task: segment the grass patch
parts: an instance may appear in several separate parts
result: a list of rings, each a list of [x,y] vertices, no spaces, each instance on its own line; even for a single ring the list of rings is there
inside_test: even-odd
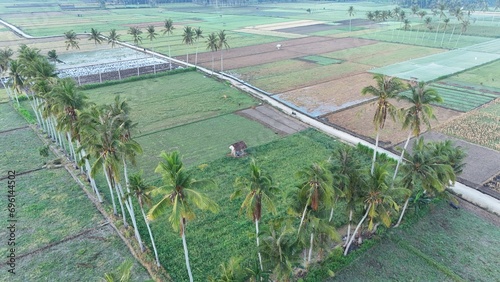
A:
[[[0,175],[6,175],[7,171],[14,170],[18,173],[29,170],[39,168],[49,159],[53,158],[52,153],[47,159],[39,155],[39,148],[44,145],[30,128],[25,128],[0,134]]]
[[[299,58],[300,59],[314,62],[315,63],[320,65],[324,65],[339,64],[343,62],[342,60],[320,56],[314,55],[310,55],[312,56],[307,56]]]
[[[45,169],[16,177],[16,216],[18,221],[22,222],[16,230],[16,253],[20,255],[31,252],[48,244],[57,242],[65,238],[76,234],[86,229],[95,227],[104,220],[93,206],[81,189],[71,178],[64,168],[49,170]],[[3,245],[1,251],[6,251]]]
[[[450,77],[444,80],[445,82],[450,80],[465,83],[475,84],[479,84],[483,86],[491,87],[500,89],[500,78],[498,78],[498,73],[500,73],[500,59],[493,62],[473,69],[471,69],[456,75]]]
[[[114,85],[85,91],[90,100],[99,104],[108,104],[113,102],[116,95],[120,95],[122,99],[126,99],[133,110],[131,112],[131,117],[133,121],[138,123],[139,132],[136,136],[150,133],[188,123],[225,114],[257,104],[257,101],[245,94],[220,82],[216,81],[197,72],[189,72],[181,74]]]
[[[20,127],[27,125],[23,119],[10,104],[6,103],[2,103],[4,104],[0,104],[0,132],[3,131]]]
[[[398,281],[420,280],[433,281],[469,281],[473,280],[488,281],[494,281],[500,274],[500,270],[495,266],[498,262],[495,246],[500,243],[500,230],[488,221],[484,220],[465,210],[454,210],[445,202],[441,202],[436,205],[432,204],[427,215],[410,225],[406,225],[396,230],[389,230],[388,236],[379,244],[364,254],[357,260],[336,275],[335,280],[344,281],[356,281],[365,279],[371,281],[389,280]]]
[[[43,281],[48,278],[59,281],[101,281],[104,277],[104,273],[114,272],[118,268],[121,263],[127,259],[132,259],[128,249],[110,226],[104,226],[78,237],[32,255],[16,260],[18,271],[15,278],[20,280],[9,280],[12,281]],[[147,272],[138,262],[134,261],[134,265],[131,272],[131,281],[149,281],[150,278]],[[82,201],[89,202],[86,199]]]

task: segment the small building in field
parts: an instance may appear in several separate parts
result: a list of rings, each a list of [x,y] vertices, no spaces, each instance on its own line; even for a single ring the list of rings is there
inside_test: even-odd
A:
[[[244,141],[240,141],[230,145],[229,148],[231,151],[231,156],[236,157],[240,157],[246,154],[244,150],[248,147],[247,146]]]

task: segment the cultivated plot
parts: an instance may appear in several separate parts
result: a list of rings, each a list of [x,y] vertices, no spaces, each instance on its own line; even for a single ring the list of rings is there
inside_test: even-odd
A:
[[[112,103],[117,95],[126,100],[132,108],[131,119],[138,124],[138,136],[197,121],[233,112],[237,110],[256,105],[257,101],[245,94],[201,74],[196,72],[188,72],[179,74],[103,87],[84,91],[91,101],[101,104],[107,104]]]
[[[397,77],[408,80],[430,81],[435,80],[441,77],[454,74],[474,67],[494,61],[500,58],[500,54],[489,53],[462,49],[458,49],[417,59],[402,62],[384,67],[371,70],[372,73],[380,73],[385,75]]]
[[[18,128],[27,126],[27,125],[22,117],[16,113],[15,109],[9,104],[7,103],[0,103],[0,132],[1,132]],[[7,97],[4,99],[8,99]]]
[[[39,151],[43,144],[41,140],[36,135],[28,126],[17,130],[0,133],[0,153],[0,175],[6,175],[8,170],[14,170],[18,173],[24,172],[29,170],[41,168],[42,166],[49,158],[45,158],[41,156]],[[13,115],[18,115],[15,113],[10,113]]]

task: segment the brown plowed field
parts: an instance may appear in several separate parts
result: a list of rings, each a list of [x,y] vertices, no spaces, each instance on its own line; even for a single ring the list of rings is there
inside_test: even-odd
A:
[[[309,38],[289,39],[278,43],[282,45],[280,51],[276,47],[277,43],[270,43],[226,50],[224,50],[224,69],[227,70],[257,65],[310,55],[314,55],[336,51],[351,48],[368,45],[377,43],[376,41],[363,39],[351,38],[307,37]],[[211,68],[212,53],[210,52],[198,54],[198,61],[203,67]],[[220,51],[213,55],[220,59]],[[220,69],[220,64],[216,64],[216,69]],[[182,55],[179,59],[182,59]]]
[[[376,134],[373,123],[372,124],[375,107],[372,101],[368,103],[362,104],[350,109],[338,112],[325,116],[328,120],[330,122],[339,126],[347,129],[357,134],[375,139]],[[379,137],[382,147],[388,148],[406,140],[410,130],[401,130],[401,123],[396,123],[388,118],[384,127],[380,132],[380,136]],[[459,112],[439,107],[434,107],[434,112],[437,118],[437,121],[433,120],[431,124],[432,127],[436,127],[454,118],[458,117],[461,113]],[[408,103],[402,101],[398,102],[392,102],[397,108],[408,107]]]

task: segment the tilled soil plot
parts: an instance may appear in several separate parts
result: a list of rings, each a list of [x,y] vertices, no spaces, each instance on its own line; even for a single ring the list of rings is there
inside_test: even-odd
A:
[[[376,43],[376,41],[356,38],[339,38],[317,37],[310,37],[306,38],[292,39],[279,42],[281,48],[277,50],[276,43],[270,43],[253,46],[223,50],[223,57],[224,69],[227,70],[257,65],[310,55],[315,55],[332,52],[345,49],[362,46]],[[198,60],[204,67],[211,68],[212,56],[211,52],[198,54]],[[220,52],[216,52],[216,60],[220,60]],[[220,71],[220,63],[215,65],[216,69]]]

